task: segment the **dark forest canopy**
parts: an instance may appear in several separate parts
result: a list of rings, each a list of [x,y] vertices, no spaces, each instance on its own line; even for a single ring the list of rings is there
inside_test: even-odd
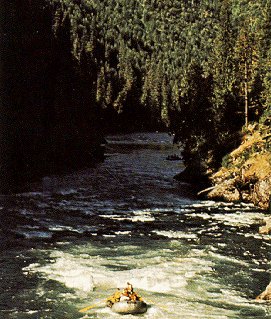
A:
[[[54,26],[55,33],[67,20],[70,25],[70,35],[72,43],[72,51],[78,62],[91,64],[94,82],[89,84],[96,93],[96,102],[105,115],[118,113],[125,117],[147,118],[147,124],[162,122],[175,134],[176,141],[182,142],[184,158],[188,167],[193,162],[197,167],[201,166],[203,171],[218,167],[222,157],[239,142],[239,130],[250,121],[258,121],[263,112],[267,118],[270,114],[271,82],[270,56],[271,52],[271,0],[212,0],[163,0],[50,0],[54,13]]]
[[[2,104],[3,122],[1,172],[13,170],[17,174],[33,170],[35,166],[44,173],[50,167],[61,167],[64,161],[70,167],[79,159],[84,164],[92,158],[102,140],[101,132],[116,130],[146,130],[165,128],[174,133],[176,142],[181,142],[185,164],[192,170],[204,173],[217,169],[223,156],[239,143],[241,128],[249,122],[267,123],[270,118],[271,84],[271,0],[163,0],[51,0],[21,1],[17,0],[11,3],[7,2],[3,5],[2,31],[4,42],[4,72],[8,85],[4,89],[6,95]]]
[[[70,29],[63,25],[56,38],[52,29],[52,8],[44,5],[44,0],[28,1],[14,0],[1,3],[0,36],[1,41],[0,52],[1,80],[0,109],[0,192],[19,191],[25,182],[43,175],[56,173],[88,165],[103,157],[100,145],[103,141],[98,119],[99,115],[96,106],[93,102],[96,95],[89,90],[91,79],[79,67],[71,52]]]

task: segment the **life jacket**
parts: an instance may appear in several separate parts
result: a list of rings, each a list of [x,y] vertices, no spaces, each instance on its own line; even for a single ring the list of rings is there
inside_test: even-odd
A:
[[[126,289],[124,289],[122,293],[123,296],[130,297],[133,292],[129,291]]]

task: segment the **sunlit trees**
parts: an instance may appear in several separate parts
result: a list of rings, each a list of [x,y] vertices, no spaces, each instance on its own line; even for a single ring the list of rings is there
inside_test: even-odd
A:
[[[90,89],[96,91],[96,103],[105,113],[126,114],[146,123],[163,122],[170,130],[175,132],[178,140],[183,143],[187,161],[194,153],[204,162],[210,162],[210,156],[214,159],[210,165],[215,166],[236,141],[237,132],[250,121],[258,120],[264,109],[270,105],[270,77],[271,7],[270,0],[221,0],[180,1],[176,0],[157,1],[153,0],[102,0],[84,0],[80,1],[66,0],[48,0],[52,5],[54,13],[54,31],[66,20],[69,20],[73,56],[81,63],[83,56],[87,57],[93,71]],[[214,142],[209,137],[210,131],[216,138]]]

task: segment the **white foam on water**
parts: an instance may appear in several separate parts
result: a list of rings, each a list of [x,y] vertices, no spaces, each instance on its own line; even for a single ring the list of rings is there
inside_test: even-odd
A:
[[[31,315],[34,314],[38,313],[38,311],[36,310],[26,310],[26,313]]]
[[[198,239],[198,238],[197,234],[186,233],[182,231],[160,231],[156,230],[158,231],[154,231],[152,232],[162,236],[175,239]]]
[[[211,214],[209,214],[205,212],[203,213],[195,213],[187,214],[188,216],[193,217],[198,217],[204,219],[202,220],[207,220],[211,218]]]
[[[24,269],[24,271],[41,273],[49,279],[55,280],[64,284],[69,288],[73,288],[83,292],[90,292],[96,287],[110,289],[124,286],[127,281],[131,281],[137,289],[158,293],[163,293],[182,294],[181,288],[185,289],[187,285],[187,279],[190,279],[202,272],[212,271],[211,266],[205,261],[195,257],[186,258],[178,257],[171,259],[167,257],[153,257],[146,255],[145,259],[128,256],[105,258],[98,256],[87,256],[87,254],[73,255],[66,252],[55,251],[51,253],[51,258],[55,261],[44,266],[37,264],[32,264]],[[106,266],[111,264],[120,266],[133,264],[135,266],[131,269],[123,270],[112,270]],[[191,272],[191,264],[193,268]]]
[[[101,215],[99,216],[101,217],[109,219],[117,220],[121,221],[125,220],[129,220],[133,222],[148,222],[153,221],[156,219],[152,216],[152,212],[150,211],[140,210],[138,211],[133,211],[127,214],[123,214]]]
[[[57,192],[57,194],[64,195],[70,195],[77,194],[78,192],[78,190],[76,189],[69,188],[71,189],[63,189]]]
[[[52,233],[44,231],[24,230],[20,230],[16,232],[22,235],[27,239],[39,239],[37,238],[44,239],[50,239],[52,237]]]
[[[225,262],[229,262],[234,265],[235,264],[249,267],[249,264],[243,260],[237,259],[233,257],[230,257],[222,255],[217,253],[212,250],[209,251],[209,256],[217,260],[223,260]]]
[[[266,236],[265,235],[259,234],[258,233],[254,234],[255,233],[251,234],[248,233],[244,234],[244,237],[247,238],[262,239]],[[267,237],[270,235],[267,235],[266,238],[268,239],[271,237]]]
[[[109,219],[123,221],[123,220],[127,220],[126,216],[114,214],[110,215],[98,215],[101,217]]]
[[[68,251],[53,250],[50,255],[52,262],[45,265],[37,264],[32,264],[24,269],[26,275],[30,272],[39,273],[49,280],[54,280],[63,284],[67,287],[75,289],[74,295],[84,300],[86,304],[79,307],[79,309],[92,303],[99,298],[103,300],[110,295],[117,287],[121,288],[125,286],[127,281],[131,282],[139,294],[143,296],[147,303],[151,305],[147,312],[140,317],[147,319],[170,319],[183,318],[201,318],[205,319],[218,318],[237,318],[235,309],[244,308],[251,309],[245,297],[240,296],[240,292],[236,291],[225,283],[221,284],[215,272],[216,265],[225,262],[229,263],[237,269],[244,266],[250,267],[246,262],[229,257],[225,257],[214,251],[198,248],[182,249],[185,244],[173,236],[186,236],[187,234],[180,232],[164,233],[173,237],[166,248],[162,247],[155,249],[126,244],[118,247],[109,247],[98,244],[98,246],[89,243],[81,246],[77,246]],[[120,317],[102,305],[90,311],[88,318],[111,319]],[[126,315],[126,319],[134,318],[134,316]]]
[[[190,213],[194,212],[195,209],[193,208],[174,208],[174,212],[179,213]]]
[[[137,254],[141,248],[135,245],[127,245],[120,247],[105,247],[88,244],[74,248],[70,251],[52,251],[50,255],[52,262],[45,265],[32,264],[24,269],[26,273],[30,272],[39,273],[49,280],[54,280],[63,284],[67,287],[75,289],[74,294],[78,297],[82,297],[90,304],[99,298],[103,300],[110,295],[117,287],[121,288],[125,286],[127,281],[131,282],[139,294],[143,296],[147,303],[151,305],[146,314],[141,315],[146,319],[177,319],[181,313],[184,318],[200,318],[204,319],[236,317],[236,310],[239,306],[246,307],[247,301],[239,292],[226,285],[222,286],[220,282],[216,279],[215,268],[217,262],[226,261],[238,266],[238,264],[248,266],[244,262],[220,255],[209,250],[193,248],[182,254],[181,246],[172,246],[170,241],[167,249],[145,249],[141,254]],[[120,317],[103,305],[92,310],[90,318],[108,319]],[[134,316],[126,315],[125,319],[134,318]]]
[[[189,217],[197,218],[201,218],[204,220],[212,220],[215,222],[222,222],[226,225],[236,227],[246,226],[250,226],[256,224],[260,224],[263,218],[262,214],[258,212],[248,212],[232,210],[232,211],[226,207],[222,209],[226,212],[224,213],[214,213],[198,212],[189,214],[185,214]],[[209,228],[211,229],[209,230],[215,230],[213,229]],[[254,235],[257,236],[257,234]]]
[[[128,235],[132,233],[131,231],[116,231],[115,234],[118,235]]]
[[[245,210],[250,210],[250,209],[255,207],[255,205],[248,203],[241,202],[237,204],[232,202],[213,201],[211,200],[206,200],[202,201],[197,201],[197,202],[192,204],[191,207],[198,208],[212,208],[210,207],[217,208],[221,208],[227,211],[230,211],[231,209],[235,209],[234,210],[239,207],[240,209]]]
[[[261,217],[259,213],[250,213],[246,212],[246,213],[240,211],[238,212],[222,214],[221,213],[215,214],[212,215],[212,218],[218,221],[222,221],[225,225],[238,226],[249,226],[260,222],[261,221]]]
[[[97,232],[98,228],[99,227],[88,225],[75,225],[74,227],[72,226],[57,224],[56,223],[53,225],[49,225],[53,223],[53,221],[47,221],[46,224],[47,228],[48,226],[49,231],[54,232],[69,231],[80,234],[84,233],[84,231],[88,231],[92,233],[94,236],[94,233],[92,232]]]
[[[219,203],[214,201],[199,201],[199,202],[192,204],[191,207],[198,208],[202,207],[217,206],[219,205]]]
[[[52,231],[61,231],[65,230],[70,231],[75,231],[75,232],[77,231],[74,227],[62,225],[58,224],[60,225],[55,224],[54,226],[49,226],[49,230]]]
[[[84,265],[80,265],[74,257],[61,252],[51,253],[51,257],[55,258],[55,262],[44,266],[36,263],[32,264],[22,270],[28,272],[37,272],[41,273],[48,278],[65,284],[69,288],[74,288],[82,291],[83,292],[88,292],[94,290],[93,272],[92,268],[84,267]]]
[[[135,216],[133,216],[131,217],[131,221],[136,222],[148,222],[156,220],[154,219],[156,218],[152,217],[150,212],[146,212],[142,211],[143,212],[134,212]]]

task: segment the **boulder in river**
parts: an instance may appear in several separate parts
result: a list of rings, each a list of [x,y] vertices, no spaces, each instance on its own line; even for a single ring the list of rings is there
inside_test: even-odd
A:
[[[263,221],[265,221],[265,225],[264,225],[259,228],[259,233],[262,234],[271,234],[271,217],[267,218]]]
[[[262,293],[256,297],[256,300],[262,300],[271,301],[271,282]]]
[[[271,175],[270,175],[265,178],[261,180],[260,180],[255,184],[253,192],[252,197],[254,204],[259,204],[259,206],[265,209],[269,209],[270,213],[271,211],[271,198],[270,194],[271,186]]]

